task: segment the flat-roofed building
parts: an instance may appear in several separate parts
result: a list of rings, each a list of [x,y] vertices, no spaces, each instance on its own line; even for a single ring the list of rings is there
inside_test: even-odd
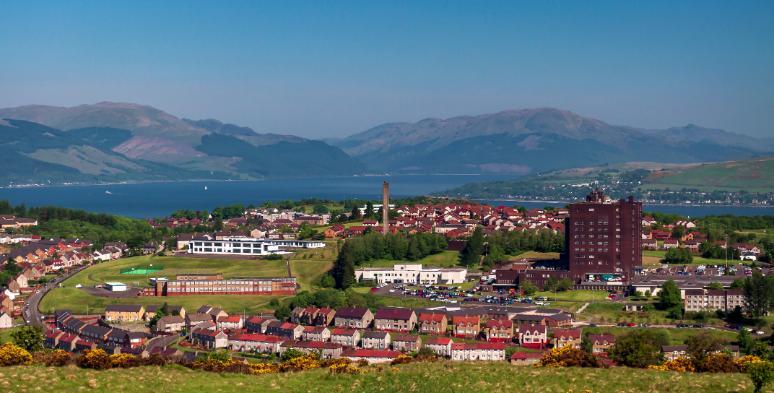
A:
[[[424,285],[431,284],[457,284],[464,283],[467,275],[467,269],[461,268],[425,268],[420,264],[397,264],[390,268],[363,268],[355,270],[355,276],[358,281],[365,281],[372,280],[379,284],[386,283],[404,283]]]

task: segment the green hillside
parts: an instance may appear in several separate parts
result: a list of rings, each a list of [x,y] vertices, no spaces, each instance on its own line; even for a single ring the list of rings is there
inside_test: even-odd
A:
[[[321,369],[292,373],[261,375],[222,374],[186,369],[179,366],[149,367],[100,371],[78,369],[74,367],[50,368],[35,366],[5,368],[0,375],[0,384],[6,392],[42,391],[47,392],[70,392],[74,391],[155,393],[162,392],[331,392],[433,392],[437,393],[456,392],[541,392],[550,393],[585,392],[705,392],[752,392],[752,384],[745,374],[704,374],[665,372],[625,368],[599,369],[577,368],[542,368],[514,366],[504,362],[491,363],[487,362],[467,363],[442,361],[430,363],[415,363],[399,366],[377,366],[368,368],[366,373],[358,375],[330,375],[327,370]]]
[[[646,179],[647,183],[644,188],[648,189],[679,188],[695,188],[705,190],[740,190],[766,192],[774,191],[774,156],[765,158],[719,163],[703,164],[682,169],[672,169],[668,171],[660,171],[654,172]]]

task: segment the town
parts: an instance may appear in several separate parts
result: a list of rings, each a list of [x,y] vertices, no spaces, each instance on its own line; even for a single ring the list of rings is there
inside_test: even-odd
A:
[[[0,329],[38,329],[41,347],[82,356],[95,352],[192,364],[224,351],[240,362],[265,364],[300,356],[326,361],[341,360],[362,364],[401,363],[408,356],[466,361],[508,362],[514,365],[550,364],[554,358],[576,350],[598,367],[648,366],[672,369],[695,356],[699,340],[707,345],[702,355],[737,363],[766,356],[773,327],[767,321],[771,304],[771,241],[764,236],[739,234],[733,240],[700,222],[642,213],[642,203],[632,198],[613,200],[598,190],[564,208],[530,209],[438,200],[429,203],[391,204],[388,183],[384,182],[382,204],[368,202],[343,213],[311,213],[304,209],[268,207],[218,210],[218,218],[194,213],[150,221],[146,224],[169,235],[155,242],[105,242],[99,246],[86,239],[45,238],[36,233],[37,220],[9,215],[2,216],[5,232],[0,239],[8,257],[3,272],[6,287],[1,299]],[[625,357],[626,348],[615,344],[630,341],[640,332],[666,335],[669,339],[641,338],[637,345],[657,344],[653,360],[641,365]],[[306,273],[315,263],[326,267],[311,284]],[[259,305],[238,309],[244,298]],[[67,304],[65,292],[82,301]]]

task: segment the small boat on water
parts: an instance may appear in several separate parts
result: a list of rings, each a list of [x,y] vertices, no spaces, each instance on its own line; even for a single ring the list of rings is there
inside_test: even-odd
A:
[[[108,190],[106,190],[105,193],[107,195],[113,195],[111,194],[113,193]]]
[[[207,191],[208,189],[208,187],[206,186],[204,186],[204,190]]]

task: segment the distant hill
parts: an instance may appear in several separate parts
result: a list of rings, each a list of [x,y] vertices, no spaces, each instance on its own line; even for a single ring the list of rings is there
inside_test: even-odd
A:
[[[766,157],[757,159],[716,163],[711,163],[654,171],[646,179],[643,188],[648,189],[660,189],[693,188],[705,190],[741,190],[755,192],[774,192],[774,157]]]
[[[693,125],[665,130],[649,130],[632,127],[610,125],[602,121],[583,117],[572,112],[550,108],[514,110],[476,116],[463,116],[446,119],[427,119],[414,123],[390,123],[332,142],[374,169],[401,172],[430,172],[501,173],[524,174],[573,167],[640,161],[675,163],[714,161],[747,158],[774,151],[774,143],[720,130],[708,129]]]
[[[622,198],[630,195],[655,203],[709,203],[750,204],[774,204],[774,156],[754,159],[702,164],[665,164],[641,162],[566,169],[525,176],[518,179],[471,183],[449,190],[438,192],[438,196],[489,199],[557,200],[565,201],[580,200],[593,189],[599,188],[615,198]]]
[[[181,119],[155,108],[136,104],[102,102],[97,104],[63,107],[34,105],[0,109],[0,119],[6,119],[0,131],[0,138],[11,155],[25,157],[19,163],[28,168],[21,172],[0,174],[0,179],[26,179],[32,182],[83,180],[85,175],[89,181],[114,180],[119,172],[119,178],[138,180],[156,180],[155,170],[162,178],[185,179],[182,175],[210,178],[251,179],[275,176],[343,175],[361,173],[364,165],[339,149],[324,143],[290,135],[260,134],[249,128],[221,122],[213,119],[197,120]],[[51,165],[57,165],[54,177]],[[49,135],[56,136],[56,143]],[[47,138],[35,137],[46,134]]]

